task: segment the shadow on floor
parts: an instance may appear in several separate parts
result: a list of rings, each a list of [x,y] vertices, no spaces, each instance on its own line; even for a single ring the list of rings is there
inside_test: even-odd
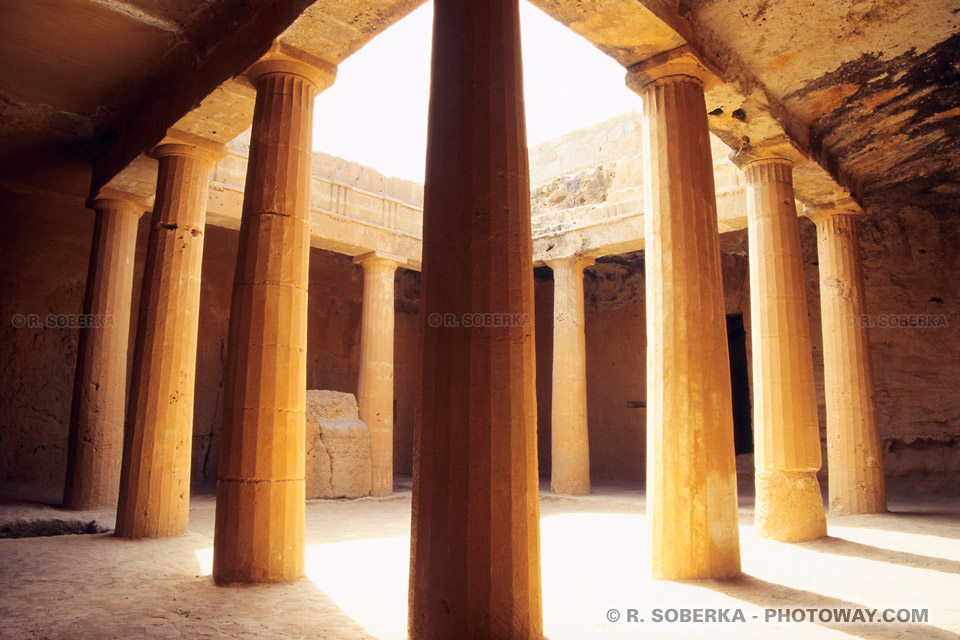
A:
[[[960,574],[960,562],[951,559],[939,558],[879,547],[832,536],[828,536],[818,540],[802,543],[803,548],[822,553],[880,561],[892,564],[947,573]]]
[[[842,600],[814,592],[796,589],[763,580],[744,573],[738,578],[730,580],[707,580],[691,583],[766,609],[877,609],[876,617],[881,615],[882,610],[865,604]],[[957,640],[957,634],[926,623],[892,623],[876,622],[864,624],[855,623],[806,621],[813,624],[865,639],[897,639],[917,637],[932,640]],[[783,622],[788,625],[801,623]]]

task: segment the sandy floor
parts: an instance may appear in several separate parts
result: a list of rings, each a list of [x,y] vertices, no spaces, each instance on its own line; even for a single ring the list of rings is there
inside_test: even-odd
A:
[[[735,581],[657,582],[648,579],[644,564],[645,527],[642,492],[621,487],[599,487],[596,494],[579,500],[542,495],[542,566],[545,634],[549,639],[676,638],[956,638],[960,637],[960,498],[892,498],[891,513],[879,516],[829,517],[830,537],[813,543],[787,544],[758,540],[753,536],[750,497],[742,497],[741,538],[744,575]],[[211,578],[214,501],[210,495],[194,497],[189,535],[167,540],[127,541],[106,534],[0,539],[0,638],[128,638],[149,636],[179,638],[405,638],[410,498],[408,490],[388,499],[307,503],[307,578],[284,585],[217,588]],[[765,620],[765,609],[815,609],[816,618],[838,609],[883,609],[927,611],[922,622],[855,624],[824,620],[797,622]],[[49,506],[0,505],[0,527],[15,520],[41,520],[68,515]],[[745,622],[667,622],[683,610],[723,609],[731,619],[741,612]],[[66,517],[112,525],[110,513],[83,512]]]

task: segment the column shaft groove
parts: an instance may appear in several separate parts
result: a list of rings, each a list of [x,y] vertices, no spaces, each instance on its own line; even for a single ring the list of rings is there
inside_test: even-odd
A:
[[[590,474],[587,408],[586,365],[583,278],[583,268],[593,261],[577,257],[569,259],[550,261],[554,276],[554,334],[552,380],[551,445],[551,488],[554,493],[569,495],[585,495],[590,493]]]
[[[177,535],[187,533],[189,505],[193,410],[202,255],[208,179],[214,160],[185,145],[162,145],[154,152],[159,158],[157,195],[151,223],[135,345],[130,401],[128,409],[116,534],[126,538],[147,538]]]
[[[231,309],[217,493],[213,575],[218,583],[287,581],[304,575],[306,353],[309,259],[309,197],[313,102],[318,87],[304,76],[272,68],[254,79],[257,90]]]
[[[646,199],[645,234],[648,416],[647,511],[652,575],[660,579],[718,578],[734,576],[740,572],[736,482],[730,382],[713,171],[703,89],[699,81],[686,75],[661,77],[639,89],[644,105],[643,134],[647,160],[644,170]]]
[[[793,542],[817,539],[826,535],[826,523],[820,487],[816,475],[821,465],[821,453],[809,325],[797,215],[792,180],[792,166],[787,160],[766,159],[749,163],[746,168],[753,368],[756,486],[756,532],[760,537]]]
[[[101,198],[93,203],[96,215],[83,312],[95,325],[80,330],[68,445],[67,472],[63,503],[68,509],[91,509],[115,506],[118,500],[123,442],[127,371],[135,251],[139,218],[143,212],[139,205],[131,201]]]
[[[523,102],[518,0],[463,2],[456,0],[435,1],[432,72],[424,210],[421,326],[422,346],[415,445],[411,554],[409,636],[414,639],[485,638],[542,639],[533,321],[533,277],[528,164]],[[502,314],[523,320],[489,326],[431,326],[430,319],[478,313]]]
[[[364,272],[364,293],[361,326],[361,353],[358,386],[358,401],[359,417],[369,427],[372,477],[371,494],[375,496],[389,495],[393,490],[393,445],[394,349],[395,305],[394,284],[397,262],[386,259],[373,257],[362,261]]]
[[[827,213],[816,217],[818,244],[827,426],[828,483],[830,510],[839,513],[882,513],[886,511],[885,483],[868,331],[865,321],[864,283],[856,215]]]

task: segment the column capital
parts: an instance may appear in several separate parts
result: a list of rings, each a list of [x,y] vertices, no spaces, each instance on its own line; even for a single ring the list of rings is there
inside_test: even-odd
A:
[[[766,156],[747,160],[741,167],[749,187],[765,183],[780,182],[789,184],[792,194],[792,172],[794,164],[791,160],[778,156]]]
[[[337,73],[337,66],[327,61],[317,57],[307,56],[301,52],[295,53],[282,45],[276,45],[262,58],[245,71],[246,77],[255,85],[263,77],[270,74],[281,74],[296,75],[304,78],[314,85],[318,93],[328,88],[334,83]]]
[[[371,264],[375,264],[392,263],[393,267],[396,268],[408,262],[405,257],[395,254],[380,250],[375,250],[354,257],[353,262],[365,267]]]
[[[561,266],[572,263],[577,265],[581,270],[594,265],[596,260],[594,257],[585,255],[574,255],[572,256],[548,259],[543,262],[553,270],[556,266]]]
[[[717,69],[703,59],[691,46],[687,44],[659,54],[649,59],[630,66],[627,70],[626,83],[629,88],[638,93],[649,84],[671,77],[689,77],[699,82],[703,87],[705,91],[713,88],[723,82],[721,74]]]
[[[87,201],[86,206],[91,209],[98,211],[103,209],[114,208],[126,211],[135,214],[138,218],[146,211],[151,209],[150,199],[132,193],[110,188],[102,188],[97,191],[96,195],[91,196]]]
[[[744,171],[747,167],[764,164],[785,164],[791,168],[795,165],[794,161],[785,157],[777,155],[760,155],[756,156],[745,158],[742,164]]]
[[[208,139],[201,136],[180,130],[169,128],[159,143],[151,149],[148,155],[156,159],[171,155],[178,155],[196,157],[213,165],[228,154],[226,145]]]
[[[798,166],[810,162],[805,153],[793,140],[786,136],[779,136],[754,144],[747,136],[743,136],[738,142],[738,146],[727,156],[740,170],[745,170],[749,165],[762,162],[786,162],[794,166]]]
[[[864,213],[862,207],[851,197],[846,197],[832,202],[824,203],[817,203],[805,204],[803,210],[804,215],[814,222],[818,223],[834,216],[839,216],[843,215],[857,217]]]

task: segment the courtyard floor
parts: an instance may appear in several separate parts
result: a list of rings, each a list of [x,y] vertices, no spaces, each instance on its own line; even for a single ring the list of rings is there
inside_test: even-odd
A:
[[[752,532],[752,496],[741,495],[742,578],[726,581],[657,582],[648,578],[645,566],[645,524],[643,491],[620,485],[601,485],[587,498],[563,498],[541,493],[542,570],[545,637],[554,640],[645,638],[960,638],[960,498],[953,496],[890,496],[890,514],[867,516],[829,516],[829,538],[795,545],[757,539]],[[226,588],[216,587],[210,575],[215,501],[210,493],[194,496],[189,535],[170,539],[129,541],[105,533],[0,539],[0,638],[374,638],[405,639],[410,507],[409,478],[399,492],[390,498],[347,501],[310,501],[307,505],[306,577],[293,583]],[[38,503],[0,504],[0,530],[51,526],[51,520],[93,522],[112,528],[112,512],[68,512]],[[872,624],[837,622],[838,610],[875,611]],[[885,610],[920,612],[920,622],[879,622]],[[725,616],[730,622],[670,621],[685,616]],[[803,614],[804,622],[789,620]]]

